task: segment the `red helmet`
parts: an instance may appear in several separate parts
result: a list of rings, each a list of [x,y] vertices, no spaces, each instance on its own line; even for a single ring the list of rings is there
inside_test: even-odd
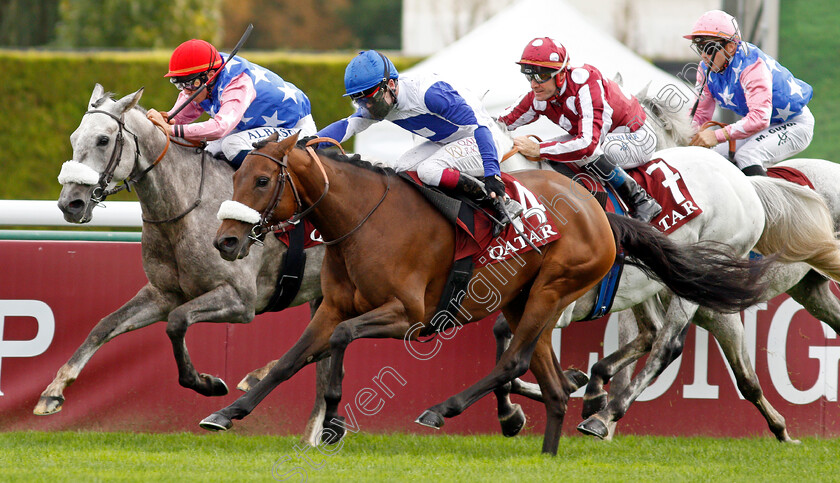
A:
[[[169,71],[164,77],[180,77],[202,72],[221,66],[223,62],[221,56],[215,47],[203,40],[195,39],[191,39],[178,46],[173,52],[169,62]]]
[[[529,42],[522,53],[521,60],[516,63],[522,66],[533,66],[542,67],[555,70],[562,70],[568,65],[569,59],[566,49],[562,44],[548,37],[536,38]]]

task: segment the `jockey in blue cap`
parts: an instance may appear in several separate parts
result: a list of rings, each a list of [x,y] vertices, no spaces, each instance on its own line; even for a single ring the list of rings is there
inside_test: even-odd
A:
[[[318,135],[335,139],[342,142],[377,122],[387,120],[427,140],[402,155],[393,167],[398,171],[416,171],[422,183],[462,192],[477,202],[491,198],[497,210],[505,209],[511,220],[523,212],[520,204],[506,196],[500,175],[499,152],[490,129],[494,122],[479,100],[468,91],[457,89],[434,74],[420,76],[400,75],[390,60],[376,50],[362,52],[350,62],[345,71],[346,96],[350,97],[357,109],[351,116],[335,122],[319,131]],[[507,217],[501,216],[503,224]]]

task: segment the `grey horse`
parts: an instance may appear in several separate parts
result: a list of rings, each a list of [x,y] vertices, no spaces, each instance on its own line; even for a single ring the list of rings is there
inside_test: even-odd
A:
[[[95,352],[104,344],[121,334],[165,320],[178,369],[180,385],[206,396],[220,396],[228,393],[228,386],[218,377],[198,373],[191,361],[185,342],[187,328],[197,322],[247,323],[268,306],[275,292],[279,266],[287,247],[270,234],[249,258],[232,262],[224,261],[213,246],[211,236],[221,224],[216,215],[223,200],[231,199],[233,169],[224,162],[210,158],[192,146],[170,145],[168,137],[145,116],[145,111],[137,107],[143,88],[115,102],[98,83],[94,89],[80,125],[70,137],[74,159],[64,164],[59,179],[63,187],[57,204],[68,222],[85,223],[91,219],[93,209],[106,189],[113,190],[118,181],[128,180],[136,191],[143,213],[142,248],[143,268],[149,281],[135,296],[114,312],[100,320],[42,394],[34,410],[35,415],[48,415],[60,411],[65,399],[63,392],[76,378]],[[306,249],[306,265],[299,290],[288,306],[294,306],[321,299],[320,270],[324,253],[323,246]],[[319,384],[314,408],[303,437],[304,441],[316,444],[323,417],[323,385]],[[326,382],[328,361],[318,364],[318,377]],[[248,390],[247,376],[239,385],[239,389]]]

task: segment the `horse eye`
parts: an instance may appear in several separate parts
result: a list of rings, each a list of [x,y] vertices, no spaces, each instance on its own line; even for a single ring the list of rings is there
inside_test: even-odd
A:
[[[269,178],[264,176],[262,176],[257,178],[256,182],[256,186],[259,187],[265,187],[267,186],[269,182]]]
[[[97,142],[97,146],[107,146],[109,142],[109,137],[105,135],[102,135],[98,137]]]

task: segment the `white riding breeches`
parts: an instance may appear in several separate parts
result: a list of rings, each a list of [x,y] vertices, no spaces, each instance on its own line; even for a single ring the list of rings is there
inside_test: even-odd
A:
[[[762,166],[766,168],[791,157],[807,148],[813,137],[815,120],[807,105],[799,114],[781,123],[775,123],[747,138],[736,140],[735,163],[739,169],[754,165]],[[725,142],[717,145],[713,149],[724,157],[728,157],[729,143]]]
[[[620,126],[606,135],[600,146],[596,148],[595,155],[602,154],[612,163],[626,170],[638,167],[650,161],[652,155],[657,149],[657,139],[651,123],[651,117],[647,116],[645,123],[634,132],[630,132],[629,128],[625,126]]]
[[[300,131],[300,137],[315,135],[317,131],[314,121],[311,115],[307,115],[299,120],[299,121],[293,128],[272,127],[266,126],[232,133],[222,138],[208,142],[205,149],[213,155],[222,152],[227,159],[232,161],[236,159],[243,151],[247,152],[253,149],[253,144],[268,137],[275,132],[279,133],[281,140]]]

